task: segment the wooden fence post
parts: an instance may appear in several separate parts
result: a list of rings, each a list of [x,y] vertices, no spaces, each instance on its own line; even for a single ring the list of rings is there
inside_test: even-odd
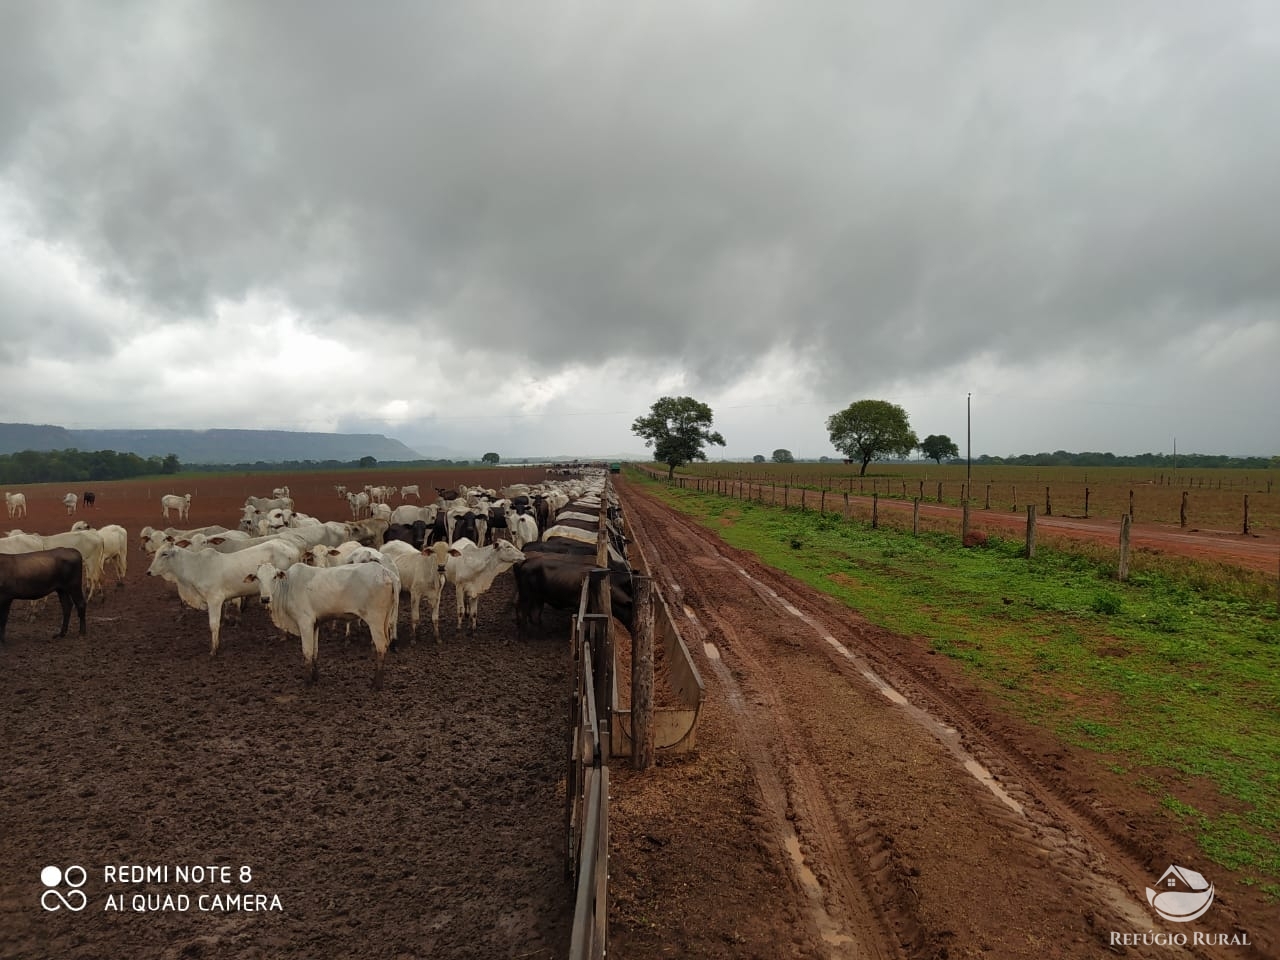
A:
[[[1052,516],[1050,487],[1046,486],[1045,489],[1045,516]]]
[[[962,541],[962,545],[968,546],[968,542],[970,530],[970,508],[969,501],[967,498],[962,501],[962,521],[961,525]]]
[[[1134,516],[1134,491],[1131,489],[1129,492],[1129,517],[1131,521]]]
[[[820,492],[820,515],[825,513],[825,486]]]
[[[1036,526],[1036,508],[1034,504],[1028,504],[1026,508],[1027,512],[1025,554],[1028,559],[1033,558],[1035,554]]]
[[[1181,494],[1180,515],[1180,527],[1185,529],[1187,525],[1188,492],[1184,489]]]
[[[1084,493],[1084,516],[1087,520],[1089,516],[1089,509],[1090,489],[1086,486]]]
[[[985,498],[984,509],[989,510],[990,508],[990,503],[991,483],[987,481],[985,491]]]
[[[872,528],[874,529],[878,528],[878,505],[879,493],[872,493]]]
[[[918,483],[918,493],[917,495],[919,499],[923,499],[923,485],[924,481],[921,479]]]
[[[850,509],[849,496],[848,492],[844,492],[843,495],[844,502],[843,511],[843,519],[848,520],[850,515]]]
[[[634,613],[636,625],[632,655],[631,696],[632,759],[634,770],[646,770],[654,764],[655,751],[653,722],[654,710],[654,608],[651,579],[647,577],[636,577],[633,581],[635,591],[634,602]]]
[[[1117,573],[1117,579],[1121,582],[1127,581],[1129,570],[1131,517],[1127,514],[1121,517],[1119,563]]]
[[[1013,505],[1012,503],[1012,511],[1017,513],[1018,509],[1018,501],[1016,489],[1016,485],[1011,485]]]
[[[912,529],[913,535],[919,535],[919,512],[921,497],[913,498],[912,525]]]
[[[1249,513],[1249,494],[1244,494],[1243,517],[1243,522],[1242,533],[1247,536],[1250,532]]]
[[[936,498],[938,503],[943,503],[943,484],[940,480],[937,484],[937,494]]]
[[[789,485],[784,483],[783,508],[787,509],[789,505]]]

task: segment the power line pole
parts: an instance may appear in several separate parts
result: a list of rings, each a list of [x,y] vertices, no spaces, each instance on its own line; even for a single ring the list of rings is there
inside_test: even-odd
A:
[[[971,400],[971,392],[967,394],[967,432],[966,455],[966,491],[971,490]]]

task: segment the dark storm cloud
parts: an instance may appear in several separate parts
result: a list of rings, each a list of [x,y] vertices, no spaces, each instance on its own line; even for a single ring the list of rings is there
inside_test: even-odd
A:
[[[30,202],[37,231],[84,254],[113,291],[163,317],[198,318],[213,301],[263,292],[294,306],[310,324],[347,324],[353,314],[442,350],[461,344],[521,358],[534,371],[625,356],[684,364],[695,386],[731,383],[773,346],[788,343],[822,374],[812,388],[843,393],[851,383],[939,371],[981,354],[1010,364],[1066,350],[1128,352],[1237,315],[1273,314],[1280,292],[1277,163],[1280,16],[1269,5],[1192,3],[639,5],[215,3],[6,5],[0,65],[0,171]]]

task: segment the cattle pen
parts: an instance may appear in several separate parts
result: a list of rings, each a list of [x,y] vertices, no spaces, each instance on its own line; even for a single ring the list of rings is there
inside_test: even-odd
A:
[[[124,585],[89,603],[87,636],[52,639],[57,609],[16,605],[0,657],[0,695],[9,706],[0,725],[9,761],[0,786],[0,930],[0,957],[420,957],[567,956],[574,890],[565,879],[565,739],[573,664],[566,645],[571,614],[548,613],[544,633],[516,642],[511,577],[500,577],[480,604],[476,634],[456,631],[448,594],[440,644],[431,641],[429,628],[410,646],[402,613],[400,646],[387,658],[385,690],[372,691],[368,639],[344,641],[340,627],[321,638],[318,683],[304,686],[297,638],[282,639],[256,603],[225,617],[220,653],[211,658],[206,614],[183,608],[170,588],[151,577],[133,539],[142,525],[161,521],[155,483],[98,485],[95,521],[125,525],[134,555]],[[192,500],[192,523],[236,518],[245,495],[289,481],[300,508],[325,519],[342,517],[332,485],[346,476],[201,477]],[[50,533],[70,525],[58,499],[33,497],[24,527]],[[88,903],[80,912],[62,906],[55,893],[75,904],[70,882]],[[179,882],[176,867],[218,867]],[[516,472],[493,472],[494,480],[521,479]]]

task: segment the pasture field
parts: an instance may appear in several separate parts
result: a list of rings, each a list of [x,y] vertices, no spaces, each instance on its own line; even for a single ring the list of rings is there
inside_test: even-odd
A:
[[[1133,467],[1040,467],[973,465],[971,506],[1015,512],[1033,503],[1042,517],[1045,513],[1046,488],[1054,517],[1085,517],[1085,490],[1089,491],[1088,516],[1116,519],[1129,511],[1131,491],[1134,521],[1178,526],[1185,492],[1188,529],[1242,532],[1244,497],[1248,495],[1251,532],[1280,532],[1280,470],[1215,469],[1169,470]],[[965,464],[870,464],[866,477],[858,478],[858,467],[832,463],[742,464],[712,462],[686,465],[675,471],[677,476],[708,477],[865,495],[877,492],[882,496],[938,502],[938,484],[942,483],[942,502],[958,506],[964,496]]]
[[[1114,580],[1114,558],[1080,550],[1041,549],[1031,562],[1022,557],[1022,540],[993,537],[985,549],[962,549],[953,530],[912,535],[909,529],[880,528],[833,514],[779,508],[639,478],[655,496],[704,523],[728,543],[858,610],[865,618],[953,661],[991,700],[1091,756],[1094,763],[1144,793],[1159,817],[1194,839],[1203,856],[1232,873],[1234,881],[1273,902],[1280,897],[1280,662],[1280,633],[1274,579],[1237,570],[1232,576],[1205,575],[1201,564],[1172,558],[1140,558],[1128,583]]]
[[[125,525],[131,546],[126,584],[89,603],[87,635],[53,639],[58,606],[16,603],[0,658],[1,739],[7,752],[0,802],[0,958],[204,957],[282,958],[563,956],[567,949],[573,890],[564,877],[564,742],[572,668],[564,642],[569,617],[548,612],[545,636],[514,643],[513,578],[504,574],[481,600],[475,636],[454,630],[452,587],[445,588],[439,646],[425,634],[410,646],[408,614],[401,606],[401,645],[387,657],[385,690],[374,692],[368,636],[359,624],[346,642],[340,624],[322,632],[317,685],[304,686],[299,640],[281,638],[258,603],[224,615],[221,653],[210,658],[207,616],[183,607],[171,586],[146,575],[149,560],[135,544],[141,525],[163,526],[158,497],[193,492],[190,523],[235,526],[244,497],[287,484],[300,509],[326,520],[351,516],[331,485],[394,477],[381,469],[370,474],[210,474],[93,484],[97,507],[78,510],[76,519]],[[42,871],[49,865],[85,867],[85,911],[42,909]],[[66,529],[71,521],[60,501],[67,485],[24,486],[31,512],[10,525],[46,534]],[[515,482],[518,471],[476,470],[403,477],[403,483]],[[118,865],[169,866],[168,881],[111,880],[104,869]],[[231,882],[178,882],[178,865],[230,865]],[[266,910],[226,906],[229,895],[264,894]]]

